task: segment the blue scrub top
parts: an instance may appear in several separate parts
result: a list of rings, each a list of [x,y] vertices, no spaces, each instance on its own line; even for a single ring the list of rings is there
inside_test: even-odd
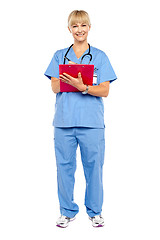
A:
[[[56,94],[55,113],[53,123],[52,125],[56,127],[82,127],[101,128],[105,128],[104,119],[104,105],[102,97],[99,97],[88,94],[84,95],[80,92],[60,92]],[[103,82],[108,81],[112,82],[117,79],[116,75],[107,56],[103,51],[91,46],[90,48],[90,52],[92,55],[92,60],[89,64],[93,64],[95,69],[94,74],[94,81],[93,85],[98,85]],[[44,74],[46,76],[51,80],[51,77],[59,78],[59,64],[63,64],[65,54],[68,48],[64,48],[55,52],[51,61],[47,69]],[[66,56],[71,60],[76,63],[80,64],[81,59],[84,54],[88,53],[88,48],[84,53],[78,60],[72,47]],[[88,55],[83,58],[82,64],[88,64],[90,59]],[[66,59],[66,65],[68,62]]]

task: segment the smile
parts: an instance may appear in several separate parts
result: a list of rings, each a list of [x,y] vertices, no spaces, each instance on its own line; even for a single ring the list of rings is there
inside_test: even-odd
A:
[[[83,36],[85,34],[75,34],[78,36]]]

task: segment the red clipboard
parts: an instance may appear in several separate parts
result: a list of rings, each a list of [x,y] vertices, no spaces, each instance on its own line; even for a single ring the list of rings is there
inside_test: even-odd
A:
[[[77,78],[78,77],[78,73],[81,72],[82,80],[83,78],[83,83],[89,85],[93,85],[93,79],[94,69],[94,65],[82,64],[60,64],[59,67],[59,74],[67,73],[73,77]],[[61,81],[60,79],[60,92],[79,92],[79,90],[71,85]]]

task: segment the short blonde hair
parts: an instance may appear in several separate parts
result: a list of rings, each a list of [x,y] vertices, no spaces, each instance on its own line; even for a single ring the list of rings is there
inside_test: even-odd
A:
[[[75,10],[71,12],[68,18],[68,27],[72,26],[77,23],[79,22],[80,23],[84,23],[90,26],[91,24],[89,16],[87,12],[83,10]]]

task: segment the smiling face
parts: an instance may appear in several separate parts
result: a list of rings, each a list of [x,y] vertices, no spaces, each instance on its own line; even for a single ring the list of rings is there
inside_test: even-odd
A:
[[[86,40],[87,40],[88,33],[91,27],[88,24],[84,23],[77,23],[75,24],[71,25],[73,26],[68,27],[69,31],[71,32],[73,37],[75,41],[82,42]]]

